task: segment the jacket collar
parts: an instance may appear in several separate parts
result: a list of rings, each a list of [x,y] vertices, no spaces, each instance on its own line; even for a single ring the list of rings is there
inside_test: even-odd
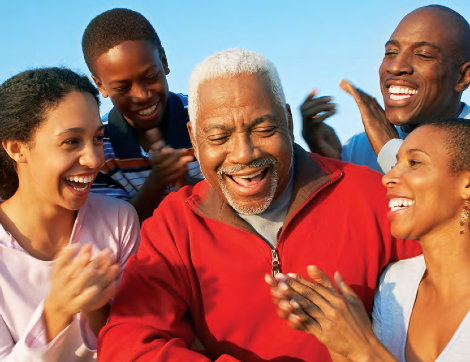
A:
[[[284,226],[288,223],[291,218],[317,193],[322,189],[342,176],[342,171],[322,157],[315,154],[309,154],[303,148],[294,143],[294,172],[293,187],[290,202],[286,216],[284,220]],[[196,213],[208,218],[213,219],[256,234],[253,228],[242,219],[238,215],[205,179],[196,187],[197,191],[187,199],[188,203]]]

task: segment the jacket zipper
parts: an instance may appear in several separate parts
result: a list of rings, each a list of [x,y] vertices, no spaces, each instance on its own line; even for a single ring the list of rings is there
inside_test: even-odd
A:
[[[339,179],[342,175],[342,172],[339,175],[322,186],[307,200],[302,204],[299,208],[291,217],[284,226],[279,229],[277,237],[277,244],[275,249],[271,248],[272,262],[272,276],[275,277],[281,270],[281,261],[279,257],[279,254],[277,249],[279,245],[281,237],[285,228],[290,222],[307,203],[321,191],[328,186]],[[250,234],[256,235],[248,231],[241,229],[232,225],[225,223],[215,219],[210,219],[216,222],[226,225]],[[193,212],[202,217],[203,218],[207,217],[196,211],[190,206]],[[268,243],[258,235],[257,236],[267,244],[270,246],[272,246]],[[187,202],[187,200],[184,201]]]
[[[276,248],[271,250],[272,256],[272,276],[275,277],[280,271],[280,263],[279,256]]]
[[[306,204],[321,191],[332,183],[338,180],[342,176],[342,172],[338,176],[322,186],[307,200],[299,208],[291,217],[284,226],[279,229],[277,237],[277,243],[276,248],[271,250],[272,256],[272,276],[275,277],[281,270],[281,261],[277,249],[279,245],[282,234],[285,228],[298,212],[303,209]]]

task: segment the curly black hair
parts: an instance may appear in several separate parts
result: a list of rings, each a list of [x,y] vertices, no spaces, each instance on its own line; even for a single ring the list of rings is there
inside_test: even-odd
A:
[[[93,75],[97,76],[94,65],[98,57],[125,41],[132,40],[143,40],[148,41],[155,45],[159,52],[160,56],[163,56],[164,52],[161,42],[154,28],[144,16],[137,12],[123,8],[116,8],[107,11],[95,17],[88,25],[84,32],[82,39],[82,48],[86,64]]]
[[[0,87],[0,141],[13,140],[25,143],[31,142],[36,131],[47,117],[47,113],[56,107],[70,93],[74,91],[92,94],[96,100],[98,105],[100,104],[99,93],[86,76],[77,74],[67,68],[45,68],[33,69],[22,72],[5,81]],[[8,156],[4,148],[0,146],[0,198],[5,200],[11,197],[17,190],[19,181],[16,169],[16,162]]]
[[[470,135],[470,120],[461,118],[445,118],[443,119],[430,121],[422,124],[419,126],[431,126],[436,128],[445,135],[444,140],[444,145],[450,157],[450,167],[448,171],[452,174],[458,174],[465,171],[470,171],[470,149],[469,145]]]

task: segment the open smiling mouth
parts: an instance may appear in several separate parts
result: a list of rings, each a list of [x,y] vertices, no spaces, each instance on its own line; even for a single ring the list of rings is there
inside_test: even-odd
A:
[[[91,176],[77,176],[67,177],[65,181],[72,188],[76,191],[82,192],[86,191],[90,188],[92,183],[94,179],[94,175],[89,175]]]
[[[137,111],[136,113],[141,116],[147,117],[151,115],[156,112],[159,103],[154,104],[154,105],[144,109]]]
[[[410,199],[400,198],[394,198],[396,199],[391,199],[389,202],[390,211],[392,212],[401,211],[403,212],[409,209],[409,207],[415,203],[415,201]]]
[[[417,94],[419,90],[409,87],[401,86],[397,86],[391,85],[388,90],[389,90],[391,100],[401,100],[409,98]]]
[[[254,172],[252,174],[244,175],[231,175],[227,174],[227,176],[240,186],[246,188],[254,187],[260,183],[266,176],[268,172],[269,168],[265,168],[265,169]]]

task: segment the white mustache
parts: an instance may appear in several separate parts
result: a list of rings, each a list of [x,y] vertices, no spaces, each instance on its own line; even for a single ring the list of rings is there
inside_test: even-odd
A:
[[[225,174],[230,173],[235,173],[243,170],[247,168],[255,168],[269,166],[274,166],[277,164],[277,160],[268,158],[261,158],[263,159],[258,159],[253,161],[248,164],[238,164],[234,166],[228,167],[222,168],[224,167],[218,167],[217,172],[218,176],[221,177]]]

